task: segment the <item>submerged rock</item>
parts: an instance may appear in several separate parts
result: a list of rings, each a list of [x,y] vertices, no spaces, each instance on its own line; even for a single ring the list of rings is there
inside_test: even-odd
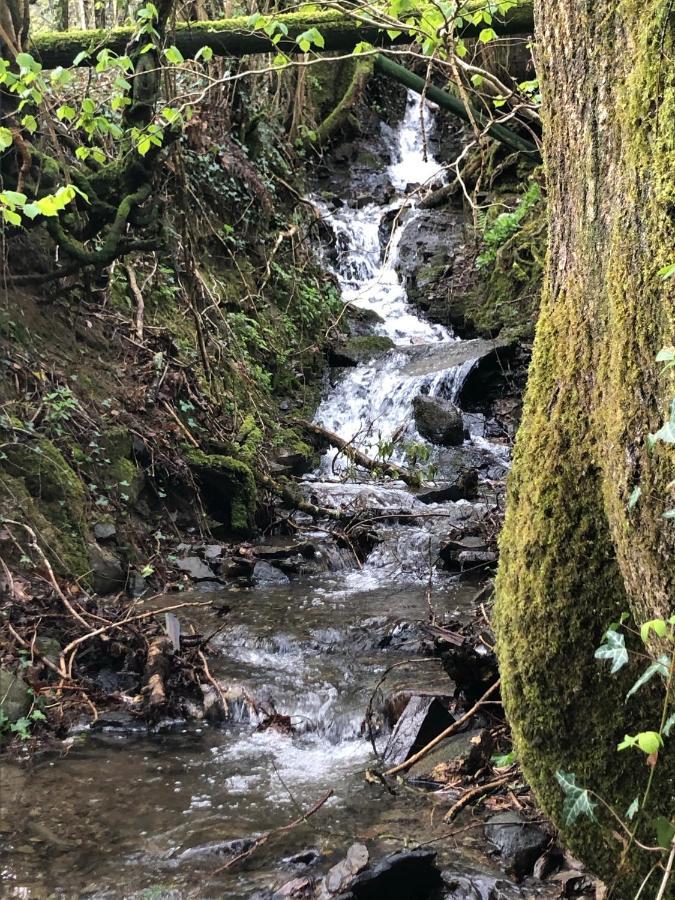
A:
[[[497,849],[504,866],[519,880],[531,873],[536,861],[546,848],[550,840],[549,836],[541,827],[528,821],[517,811],[508,811],[491,817],[485,827],[486,837]]]
[[[413,413],[417,429],[423,437],[435,444],[445,446],[457,446],[462,444],[464,439],[464,429],[461,412],[455,405],[445,400],[420,394],[413,399]]]
[[[259,560],[255,565],[253,569],[253,579],[254,583],[262,585],[287,584],[291,581],[283,572],[263,560]]]
[[[416,498],[420,501],[427,504],[453,502],[464,499],[469,500],[475,499],[478,494],[478,472],[473,469],[459,473],[454,481],[437,481],[431,486],[416,493]]]

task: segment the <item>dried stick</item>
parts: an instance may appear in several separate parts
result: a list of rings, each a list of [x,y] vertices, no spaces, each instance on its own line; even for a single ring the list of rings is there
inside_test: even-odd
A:
[[[666,896],[666,890],[672,871],[675,858],[675,838],[674,836],[671,846],[671,851],[669,855],[667,864],[665,869],[664,876],[657,894],[655,900],[663,900]]]
[[[406,770],[414,764],[423,758],[440,743],[448,737],[459,730],[476,712],[491,695],[496,691],[500,684],[500,680],[497,680],[482,696],[474,705],[470,710],[458,719],[414,755],[401,763],[384,772],[384,776],[390,776]]]
[[[234,857],[225,864],[212,872],[211,875],[213,876],[231,868],[237,863],[246,859],[269,839],[273,835],[287,832],[305,821],[320,809],[334,793],[334,789],[330,789],[312,808],[288,824],[269,831],[264,833],[257,838],[249,849],[241,853]]]
[[[446,822],[451,822],[455,817],[470,801],[487,793],[505,784],[512,776],[506,775],[477,786],[464,793],[445,815],[443,821]]]

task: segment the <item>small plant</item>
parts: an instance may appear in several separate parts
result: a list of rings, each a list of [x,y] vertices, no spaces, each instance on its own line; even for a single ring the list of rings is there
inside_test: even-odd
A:
[[[477,256],[476,263],[479,269],[487,268],[495,263],[499,252],[506,244],[519,230],[523,221],[529,212],[541,199],[541,188],[537,182],[533,181],[519,201],[514,210],[502,213],[493,220],[489,222],[486,215],[480,217],[479,222],[483,231],[483,238],[484,250]]]
[[[72,417],[73,413],[80,409],[79,402],[68,386],[60,386],[44,396],[42,402],[45,411],[43,419],[45,425],[49,431],[59,436],[63,434],[63,427]]]

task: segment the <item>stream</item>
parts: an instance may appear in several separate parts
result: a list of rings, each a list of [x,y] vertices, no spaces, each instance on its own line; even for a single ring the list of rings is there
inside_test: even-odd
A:
[[[438,825],[431,823],[434,795],[412,788],[390,792],[364,782],[363,771],[376,760],[363,726],[364,712],[380,677],[391,664],[408,660],[387,679],[386,693],[409,688],[446,692],[449,684],[438,659],[424,656],[424,638],[415,623],[428,620],[430,602],[438,618],[467,618],[482,576],[459,577],[437,566],[439,544],[451,529],[482,518],[486,501],[424,503],[402,484],[379,485],[356,476],[342,456],[330,451],[300,486],[311,498],[371,514],[379,541],[360,569],[348,551],[333,554],[321,575],[260,579],[250,587],[233,586],[208,595],[208,599],[230,605],[226,627],[213,642],[212,673],[231,686],[231,720],[224,725],[164,721],[152,732],[131,729],[125,717],[106,716],[96,729],[83,728],[68,739],[64,753],[39,756],[25,766],[4,766],[0,824],[2,896],[119,898],[262,897],[299,873],[327,870],[356,839],[366,842],[372,858],[438,836]],[[420,113],[433,128],[432,116],[411,93],[403,120],[394,133],[389,176],[397,197],[389,203],[355,207],[315,201],[336,239],[330,259],[345,301],[382,317],[373,329],[396,344],[388,353],[333,375],[315,420],[373,455],[396,435],[392,458],[403,462],[402,442],[425,443],[415,429],[411,402],[418,393],[454,400],[476,359],[471,347],[480,343],[458,341],[447,328],[424,321],[409,305],[396,265],[402,223],[416,214],[413,208],[401,214],[383,255],[380,222],[403,205],[409,185],[437,177],[438,163],[425,158],[419,134]],[[479,830],[468,831],[459,845],[436,844],[443,866],[501,877]],[[480,416],[466,416],[467,437],[458,452],[482,460],[484,473],[499,478],[509,463],[505,445],[488,441]],[[270,841],[241,866],[212,876],[252,836],[289,823],[331,788],[335,793],[313,819]],[[190,612],[190,622],[204,634],[222,623],[211,608]],[[260,729],[260,708],[289,718],[293,730]],[[430,458],[442,480],[448,454],[434,449]],[[303,540],[320,542],[323,534],[304,523]],[[506,886],[496,897],[539,896]],[[376,741],[381,751],[389,735],[384,724]],[[452,897],[489,896],[466,891]]]

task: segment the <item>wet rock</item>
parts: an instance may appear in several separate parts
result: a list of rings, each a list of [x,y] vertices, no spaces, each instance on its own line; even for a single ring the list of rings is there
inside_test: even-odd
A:
[[[253,570],[253,577],[254,583],[262,585],[273,585],[288,584],[290,580],[285,574],[264,560],[261,560],[255,563]]]
[[[342,892],[353,882],[355,876],[367,866],[369,859],[368,851],[365,845],[360,843],[353,843],[348,851],[346,858],[341,861],[331,868],[325,876],[319,898],[326,898]]]
[[[224,547],[218,544],[207,545],[204,549],[204,556],[205,560],[217,560],[223,555]]]
[[[455,502],[459,500],[471,500],[476,498],[478,493],[478,472],[473,469],[459,473],[454,481],[437,481],[432,486],[417,492],[416,497],[419,501],[429,504],[436,503]]]
[[[439,300],[448,300],[448,283],[456,263],[457,252],[464,242],[464,217],[462,211],[450,208],[430,210],[417,210],[415,215],[408,218],[403,226],[399,242],[396,267],[405,284],[409,301],[427,313]]]
[[[449,401],[424,395],[418,395],[413,400],[413,413],[417,429],[423,437],[435,444],[445,446],[458,446],[462,444],[464,439],[464,429],[461,411]]]
[[[239,556],[235,556],[227,559],[220,565],[220,574],[226,578],[236,578],[245,577],[247,578],[252,576],[256,560],[251,557]]]
[[[457,403],[466,411],[490,411],[493,403],[499,398],[513,394],[517,346],[516,342],[497,341],[493,349],[481,355],[471,367],[467,374],[457,395]]]
[[[447,709],[447,704],[440,698],[421,695],[412,697],[398,721],[390,737],[384,752],[384,761],[387,766],[397,765],[410,757],[447,727],[454,722],[454,718]]]
[[[306,868],[315,865],[321,858],[321,853],[317,848],[311,847],[293,855],[282,859],[280,864],[293,868]]]
[[[28,692],[28,687],[16,672],[5,669],[0,669],[0,710],[11,724],[24,716],[28,711],[32,702],[31,696]]]
[[[305,898],[314,895],[312,890],[314,883],[314,879],[307,877],[298,877],[287,882],[272,894],[272,900],[281,900],[281,898]],[[261,895],[254,895],[252,899],[253,900]]]
[[[212,569],[206,563],[196,556],[190,556],[178,560],[176,564],[179,569],[195,581],[208,580],[215,580],[215,575]]]
[[[204,579],[195,583],[193,590],[198,593],[209,593],[221,591],[223,590],[223,582],[219,580]]]
[[[446,757],[445,761],[426,759],[426,767],[427,777],[430,782],[445,783],[458,776],[468,776],[473,775],[488,763],[493,747],[493,741],[490,732],[486,729],[478,729],[456,737],[462,739],[457,741],[453,747],[454,755],[450,756],[446,749]],[[425,761],[420,760],[420,766]]]
[[[467,535],[459,539],[450,539],[443,542],[439,550],[439,557],[448,569],[461,571],[468,564],[493,563],[497,560],[497,554],[488,548],[485,538],[479,535]]]
[[[271,462],[275,471],[279,474],[302,475],[312,470],[317,464],[313,448],[306,444],[302,449],[283,449],[274,455]]]
[[[388,855],[374,866],[365,870],[353,880],[345,897],[355,900],[429,900],[437,895],[437,891],[442,882],[441,872],[435,864],[436,854],[433,850],[421,850],[401,851]]]
[[[535,863],[549,843],[549,835],[537,825],[527,821],[521,814],[515,811],[508,811],[491,817],[485,825],[485,833],[487,838],[496,848],[505,867],[519,880],[531,873]]]
[[[401,368],[404,375],[424,375],[447,370],[456,366],[464,366],[468,372],[485,359],[485,367],[489,368],[497,359],[508,358],[509,349],[515,347],[512,342],[500,339],[494,340],[476,339],[472,340],[422,345],[415,345],[402,349],[409,361]],[[468,409],[460,398],[461,391],[456,403],[463,409]]]
[[[113,522],[107,521],[102,521],[94,524],[93,530],[95,538],[99,541],[105,541],[110,539],[117,534],[117,530]]]
[[[465,642],[460,646],[451,646],[441,657],[444,669],[464,696],[467,705],[471,705],[498,679],[498,667],[495,652],[488,647],[494,645],[494,636],[487,629],[480,635],[486,643],[479,641],[477,635],[475,642]],[[490,699],[497,700],[498,694]]]
[[[459,873],[455,871],[444,871],[442,876],[444,885],[443,896],[444,900],[520,900],[525,897],[518,888],[504,879],[481,873]]]
[[[128,593],[133,597],[138,597],[142,595],[147,588],[146,580],[138,571],[132,571],[128,573],[127,588]]]
[[[255,838],[241,838],[222,841],[215,841],[189,848],[177,854],[174,858],[181,863],[225,854],[235,856],[245,852],[251,848],[255,842]]]
[[[495,551],[485,550],[481,551],[477,550],[464,550],[459,553],[457,557],[461,571],[468,567],[474,568],[493,565],[498,561],[498,555]]]
[[[377,333],[377,328],[384,323],[384,319],[374,310],[359,307],[352,304],[346,304],[345,316],[348,332],[351,337],[356,337],[369,336]]]
[[[327,352],[328,365],[339,367],[354,367],[360,364],[381,356],[394,348],[394,343],[389,337],[377,335],[365,335],[349,338],[329,345]]]
[[[127,573],[119,558],[109,550],[94,543],[89,543],[87,547],[92,573],[91,577],[93,586],[95,592],[102,595],[116,592],[125,588]]]
[[[315,544],[309,541],[290,541],[259,545],[254,548],[254,554],[257,559],[268,560],[282,560],[298,555],[309,559],[313,558],[316,552]]]

